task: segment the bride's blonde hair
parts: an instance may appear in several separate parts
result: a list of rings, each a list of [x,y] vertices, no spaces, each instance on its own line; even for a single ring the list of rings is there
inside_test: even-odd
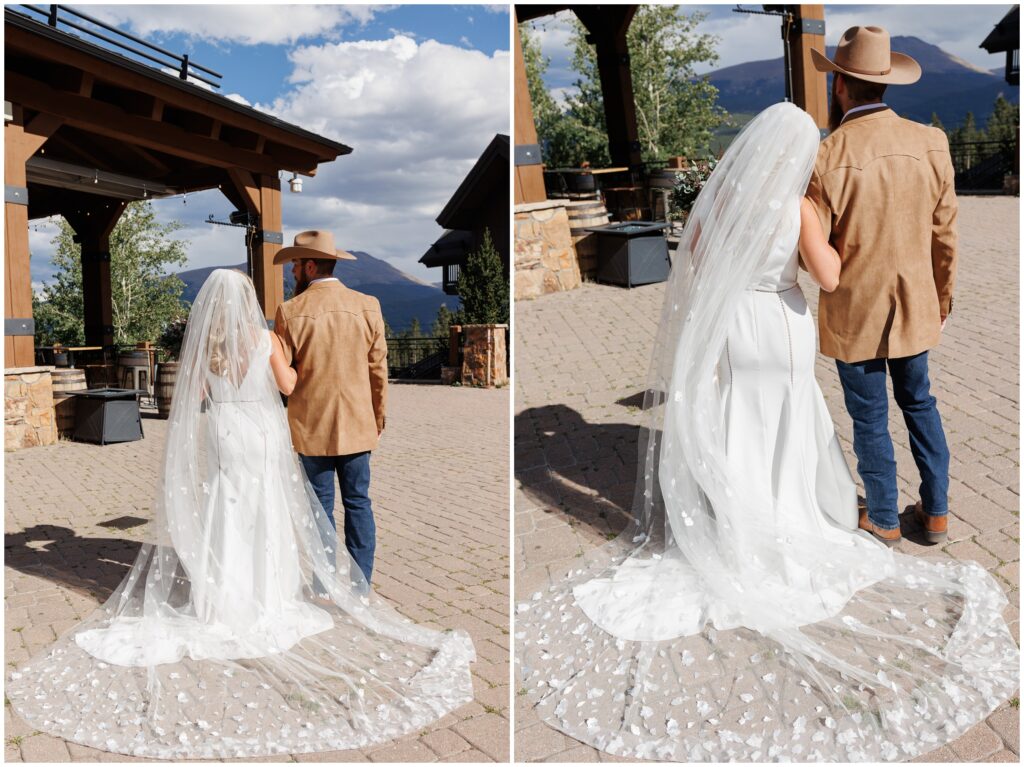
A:
[[[211,372],[218,376],[227,375],[231,373],[229,348],[228,347],[231,328],[229,326],[229,313],[224,306],[218,306],[212,317],[208,335],[207,346],[208,365]],[[250,276],[246,273],[237,269],[226,270],[243,276],[255,294],[255,288]],[[236,349],[241,350],[241,345],[236,341]],[[244,360],[238,360],[239,365]]]

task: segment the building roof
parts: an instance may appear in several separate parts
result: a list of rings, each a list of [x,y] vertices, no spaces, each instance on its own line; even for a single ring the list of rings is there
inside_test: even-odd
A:
[[[509,182],[509,135],[497,134],[481,155],[436,219],[441,226],[447,229],[473,229],[481,218],[482,212],[488,205],[488,192],[496,185],[507,191]]]
[[[446,230],[442,236],[429,248],[418,262],[428,267],[438,267],[456,263],[460,263],[464,260],[472,245],[473,233],[467,230]]]
[[[1007,13],[1000,22],[996,24],[994,28],[980,45],[984,49],[990,53],[1004,52],[1019,49],[1020,24],[1019,13],[1019,5],[1015,5]]]
[[[318,143],[333,152],[334,156],[351,153],[352,148],[342,143],[332,140],[233,100],[211,90],[93,43],[78,36],[37,21],[10,7],[5,7],[5,27],[10,26],[53,41],[101,60],[123,68],[163,86],[177,89],[191,97],[291,134],[298,138]]]

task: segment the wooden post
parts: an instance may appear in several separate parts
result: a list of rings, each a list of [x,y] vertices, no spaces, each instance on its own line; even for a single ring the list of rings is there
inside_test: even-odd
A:
[[[260,235],[257,239],[253,259],[253,280],[267,319],[272,321],[279,305],[284,302],[283,285],[283,266],[273,266],[273,260],[283,244],[281,197],[281,186],[279,178],[275,175],[260,175]]]
[[[81,210],[64,212],[64,217],[76,233],[75,241],[80,245],[81,253],[84,326],[86,344],[109,347],[114,345],[113,309],[110,261],[110,235],[124,209],[123,201],[95,196],[95,201],[83,202]]]
[[[521,41],[517,18],[513,14],[515,55],[514,114],[515,204],[544,201],[546,199],[540,151],[529,92]]]
[[[635,5],[602,5],[598,6],[579,6],[573,9],[589,32],[589,38],[595,46],[603,98],[611,161],[612,165],[619,165],[634,168],[641,164],[642,160],[639,138],[627,40],[629,26],[637,9]]]
[[[28,237],[28,199],[26,163],[59,127],[62,121],[50,114],[40,114],[26,124],[24,110],[16,103],[12,108],[12,118],[4,127],[5,183],[5,291],[4,298],[5,316],[4,353],[5,367],[31,367],[35,362],[34,346],[30,260]]]
[[[273,320],[278,306],[283,302],[283,267],[273,265],[273,259],[283,244],[280,181],[275,175],[260,175],[258,181],[250,172],[233,167],[228,173],[231,184],[222,191],[233,202],[249,212],[256,222],[256,229],[247,238],[247,247],[251,253],[250,274],[261,306],[267,319]]]
[[[818,71],[814,68],[810,51],[813,49],[825,54],[825,14],[823,5],[797,5],[786,7],[794,12],[794,22],[790,28],[788,40],[790,48],[793,90],[793,103],[808,112],[820,129],[828,128],[828,99],[826,74]]]

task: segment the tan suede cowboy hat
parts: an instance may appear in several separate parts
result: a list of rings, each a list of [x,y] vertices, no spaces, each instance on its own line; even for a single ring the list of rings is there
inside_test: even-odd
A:
[[[274,265],[284,264],[298,258],[307,259],[318,259],[357,260],[355,256],[346,251],[336,249],[333,235],[330,231],[320,230],[308,230],[295,235],[293,246],[282,248],[275,256],[273,261]]]
[[[868,82],[895,85],[912,84],[920,79],[921,68],[918,62],[908,55],[890,51],[890,34],[885,29],[875,26],[854,26],[845,31],[838,44],[833,61],[817,50],[811,49],[812,60],[816,70],[822,72],[834,71]]]

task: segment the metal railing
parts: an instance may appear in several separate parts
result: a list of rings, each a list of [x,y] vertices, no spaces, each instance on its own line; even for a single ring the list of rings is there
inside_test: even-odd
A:
[[[24,4],[19,7],[45,17],[47,24],[56,29],[61,25],[71,28],[154,63],[177,72],[180,80],[194,79],[219,89],[222,84],[197,73],[202,72],[218,80],[223,77],[220,73],[191,61],[188,54],[178,55],[84,13],[74,7],[54,4],[44,7]],[[83,25],[74,19],[82,20],[114,34],[137,45],[133,46]],[[162,59],[136,46],[141,46],[166,58]]]
[[[950,149],[955,175],[955,185],[958,190],[968,191],[981,190],[1002,190],[1004,177],[1015,172],[1019,166],[1017,160],[1017,145],[1015,141],[979,141],[950,143]]]
[[[428,337],[393,337],[386,339],[388,350],[388,373],[391,378],[410,380],[425,380],[440,379],[441,367],[448,362],[448,338]]]

